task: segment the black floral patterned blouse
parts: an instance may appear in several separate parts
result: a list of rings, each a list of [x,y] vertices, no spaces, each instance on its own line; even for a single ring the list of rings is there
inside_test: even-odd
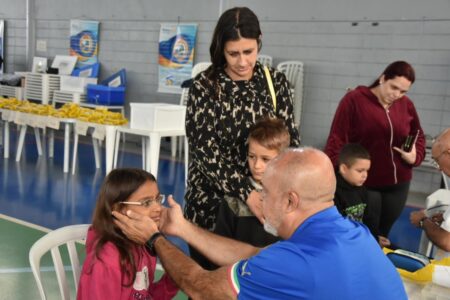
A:
[[[272,69],[270,71],[277,99],[277,105],[275,113],[263,67],[257,62],[253,77],[247,81],[233,81],[222,69],[217,78],[219,85],[215,85],[206,77],[205,72],[200,73],[195,79],[190,89],[189,98],[187,105],[186,130],[189,146],[190,160],[186,195],[185,216],[200,226],[209,230],[213,230],[219,205],[225,195],[238,198],[245,202],[249,194],[253,188],[248,178],[250,174],[247,163],[247,139],[250,127],[259,119],[265,116],[277,117],[284,120],[291,136],[291,146],[298,146],[300,143],[298,131],[294,124],[293,107],[288,83],[284,74]]]

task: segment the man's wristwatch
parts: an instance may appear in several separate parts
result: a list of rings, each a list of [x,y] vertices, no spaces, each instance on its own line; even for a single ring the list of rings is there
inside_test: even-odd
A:
[[[429,219],[427,217],[423,217],[419,222],[419,227],[423,229],[424,223],[426,219]]]
[[[164,234],[160,232],[155,232],[146,243],[146,245],[149,251],[150,255],[155,256],[156,256],[156,252],[154,246],[155,242],[159,237],[163,237],[165,238]]]

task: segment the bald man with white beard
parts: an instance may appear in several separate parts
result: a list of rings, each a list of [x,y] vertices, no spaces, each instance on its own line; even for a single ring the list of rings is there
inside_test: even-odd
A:
[[[184,219],[180,206],[169,197],[170,208],[166,209],[161,217],[160,228],[149,218],[130,212],[126,216],[115,213],[116,223],[128,237],[137,242],[147,244],[158,256],[165,270],[182,290],[193,299],[407,299],[406,295],[399,275],[364,225],[342,217],[337,210],[333,201],[336,183],[332,162],[323,152],[312,148],[301,148],[286,150],[270,162],[263,177],[262,204],[266,230],[284,239],[263,249],[219,236],[204,230]],[[222,268],[213,271],[204,270],[166,239],[160,232],[180,237]]]

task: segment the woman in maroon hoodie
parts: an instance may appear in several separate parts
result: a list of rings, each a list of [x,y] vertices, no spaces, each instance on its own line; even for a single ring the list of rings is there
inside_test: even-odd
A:
[[[372,161],[372,165],[365,185],[369,191],[373,208],[372,214],[379,214],[379,231],[382,236],[387,237],[392,226],[401,213],[406,201],[412,176],[412,168],[419,165],[423,161],[425,154],[425,139],[416,110],[412,101],[405,95],[414,82],[415,78],[414,70],[411,65],[403,61],[396,61],[389,65],[377,79],[369,86],[359,86],[355,89],[347,93],[341,101],[336,111],[324,152],[329,156],[336,166],[337,158],[342,146],[348,143],[359,143],[369,151]]]

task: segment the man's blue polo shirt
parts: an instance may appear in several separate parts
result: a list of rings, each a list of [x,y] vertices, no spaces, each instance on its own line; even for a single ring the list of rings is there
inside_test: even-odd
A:
[[[257,255],[246,260],[239,261],[230,268],[229,273],[230,282],[239,299],[384,299],[407,299],[403,285],[398,273],[392,264],[386,257],[369,231],[363,224],[343,218],[334,206],[312,216],[302,223],[288,240],[275,243],[262,251]]]

